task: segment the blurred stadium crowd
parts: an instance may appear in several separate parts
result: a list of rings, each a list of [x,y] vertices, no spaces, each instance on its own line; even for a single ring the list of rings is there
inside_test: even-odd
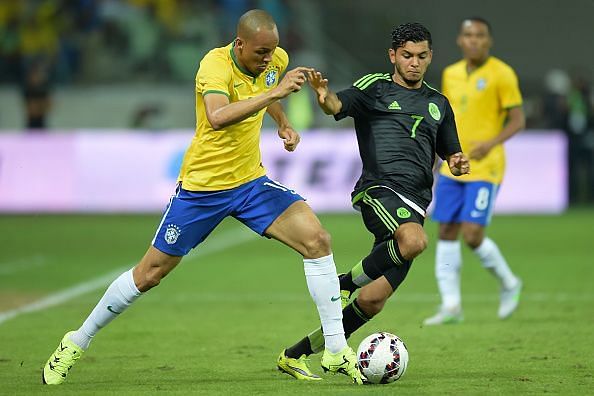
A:
[[[61,84],[113,82],[135,80],[188,80],[188,75],[193,75],[197,56],[227,40],[229,33],[234,31],[237,18],[248,8],[264,8],[273,14],[282,30],[284,48],[293,51],[297,41],[288,16],[290,11],[285,1],[191,0],[13,0],[0,2],[0,83],[12,83],[26,79],[27,73],[38,64],[46,68],[53,82]]]

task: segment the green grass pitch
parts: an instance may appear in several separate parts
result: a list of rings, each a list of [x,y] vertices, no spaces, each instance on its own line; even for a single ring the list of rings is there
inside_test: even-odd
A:
[[[304,384],[276,371],[275,360],[281,349],[299,339],[316,325],[317,314],[306,288],[300,256],[277,242],[258,237],[233,220],[224,223],[158,287],[141,298],[129,310],[100,333],[62,387],[41,386],[40,369],[65,332],[78,327],[105,290],[105,284],[55,306],[21,314],[0,323],[0,394],[58,394],[62,395],[99,394],[138,395],[161,394],[268,394],[272,395],[405,394],[544,394],[581,395],[594,393],[594,209],[571,210],[563,216],[496,216],[489,231],[514,269],[524,280],[525,287],[520,308],[508,321],[497,320],[498,286],[468,249],[464,250],[463,288],[464,324],[441,327],[421,327],[421,321],[433,313],[439,301],[433,271],[436,225],[430,222],[425,226],[430,239],[429,249],[416,260],[408,278],[388,303],[381,314],[351,337],[349,342],[354,348],[367,334],[384,329],[403,337],[410,352],[410,365],[403,379],[393,384],[356,388],[343,376],[322,375],[318,356],[312,357],[311,366],[325,381]],[[0,216],[0,316],[33,302],[131,266],[145,251],[159,219],[157,215],[145,216]],[[321,215],[322,222],[332,235],[338,271],[346,271],[368,252],[372,240],[356,215]]]

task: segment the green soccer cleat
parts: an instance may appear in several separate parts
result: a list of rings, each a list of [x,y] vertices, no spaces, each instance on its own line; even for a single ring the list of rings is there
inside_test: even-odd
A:
[[[352,300],[351,297],[353,293],[347,290],[341,290],[340,292],[341,300],[341,305],[343,310],[347,305],[349,305],[350,304]]]
[[[42,372],[42,380],[44,384],[57,385],[61,384],[64,382],[69,371],[78,360],[84,352],[82,348],[72,342],[68,337],[74,332],[68,332],[63,338],[58,347],[46,363]]]
[[[512,315],[517,308],[519,303],[523,284],[522,285],[522,280],[518,279],[516,285],[509,289],[502,288],[500,295],[500,304],[498,312],[498,317],[501,319],[506,319]]]
[[[352,298],[354,293],[349,291],[350,290],[340,290],[341,304],[343,310],[348,304],[352,302]],[[346,276],[346,273],[341,273],[337,275],[339,279],[344,276]]]
[[[306,356],[302,355],[299,359],[291,358],[286,356],[286,350],[283,350],[280,354],[277,361],[277,367],[279,371],[283,372],[292,376],[298,380],[313,381],[318,381],[323,379],[312,372],[308,366]]]
[[[362,385],[365,379],[362,375],[358,367],[356,355],[354,351],[348,346],[341,351],[335,354],[330,353],[328,350],[325,350],[321,360],[321,366],[325,372],[340,373],[349,376],[353,381],[356,384]]]

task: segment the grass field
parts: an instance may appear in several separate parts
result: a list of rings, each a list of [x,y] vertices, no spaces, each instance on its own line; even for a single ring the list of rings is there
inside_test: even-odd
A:
[[[161,394],[314,394],[319,395],[358,394],[543,394],[581,395],[594,393],[594,210],[573,210],[562,216],[501,216],[494,219],[489,235],[498,242],[513,268],[524,280],[525,290],[519,311],[508,321],[497,320],[498,286],[468,250],[464,250],[463,295],[465,322],[457,326],[421,327],[422,319],[433,313],[439,301],[433,274],[433,260],[437,226],[430,222],[426,225],[431,247],[416,261],[408,278],[380,315],[352,336],[350,343],[354,348],[369,333],[385,329],[404,338],[410,353],[410,365],[404,377],[393,385],[354,387],[342,376],[325,376],[321,383],[301,383],[276,371],[275,360],[281,349],[297,340],[315,326],[317,315],[306,288],[300,256],[277,243],[258,237],[233,220],[223,224],[158,287],[141,298],[127,312],[102,331],[62,387],[45,387],[40,384],[40,370],[66,330],[77,328],[105,290],[108,280],[132,265],[143,254],[158,222],[158,216],[0,216],[0,394],[99,394],[138,395]],[[322,216],[322,221],[332,235],[338,270],[346,270],[368,251],[371,242],[357,215]],[[61,304],[21,313],[18,308],[68,289]],[[312,357],[312,366],[320,375],[319,357]]]

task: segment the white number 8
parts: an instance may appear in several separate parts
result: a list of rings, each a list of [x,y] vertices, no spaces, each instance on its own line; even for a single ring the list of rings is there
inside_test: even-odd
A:
[[[489,198],[490,192],[488,188],[486,187],[481,187],[478,191],[477,196],[475,202],[475,206],[477,210],[484,210],[488,207],[489,203]]]

